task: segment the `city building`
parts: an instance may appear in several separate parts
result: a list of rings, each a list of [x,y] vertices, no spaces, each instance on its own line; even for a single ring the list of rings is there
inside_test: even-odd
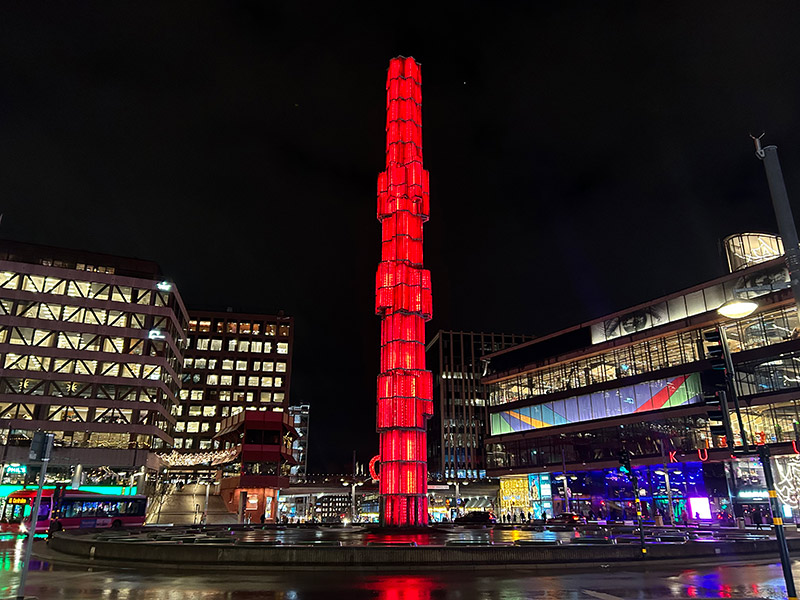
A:
[[[154,452],[173,446],[174,417],[170,414],[179,394],[187,313],[176,286],[163,276],[156,262],[4,240],[0,242],[0,442],[3,463],[28,463],[28,446],[36,429],[55,433],[55,445],[49,472],[54,477],[69,480],[78,468],[87,482],[113,482],[130,474],[160,469],[161,462]]]
[[[220,428],[222,420],[246,409],[283,412],[288,410],[293,339],[292,318],[287,316],[225,312],[191,311],[188,326],[188,341],[183,362],[183,386],[175,413],[176,422],[174,448],[178,451],[200,452],[219,449],[220,441],[214,439]]]
[[[770,445],[784,515],[799,514],[796,474],[800,473],[796,424],[800,419],[800,338],[796,305],[789,289],[780,240],[770,235],[744,234],[725,239],[731,273],[718,279],[488,355],[485,382],[489,389],[489,428],[486,444],[487,474],[501,478],[501,509],[505,516],[571,510],[607,517],[633,518],[632,481],[620,469],[620,450],[630,451],[646,517],[670,519],[744,516],[768,500],[759,461],[751,456],[732,456],[732,450],[741,448],[743,431],[750,443]],[[723,317],[716,310],[735,298],[754,298],[759,305],[755,314],[736,320]],[[725,385],[725,371],[718,370],[721,330],[733,362],[732,387]],[[733,391],[739,399],[742,426],[735,410]]]
[[[306,478],[307,470],[307,463],[308,441],[310,418],[310,406],[305,404],[303,405],[289,406],[288,410],[291,418],[292,424],[297,434],[297,436],[292,445],[292,453],[295,460],[296,464],[291,467],[290,474],[290,478],[292,482],[301,481]]]
[[[487,421],[488,390],[481,380],[484,365],[480,360],[482,356],[531,340],[532,336],[508,334],[463,332],[439,330],[426,346],[427,363],[433,374],[433,417],[429,420],[427,441],[429,477],[434,480],[465,479],[482,478],[486,477],[483,439]]]
[[[231,460],[223,466],[225,476],[220,483],[220,494],[230,511],[240,514],[240,522],[276,522],[278,517],[278,502],[279,490],[288,488],[290,470],[295,461],[292,455],[292,443],[297,434],[291,424],[291,417],[287,412],[279,411],[241,410],[221,421],[221,426],[215,440],[221,447],[221,453],[230,453]]]

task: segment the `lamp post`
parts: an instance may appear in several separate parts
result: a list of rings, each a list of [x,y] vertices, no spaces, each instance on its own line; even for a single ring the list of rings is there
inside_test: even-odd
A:
[[[757,445],[757,453],[761,461],[769,497],[773,523],[780,556],[781,564],[787,592],[788,600],[797,600],[797,595],[791,567],[791,563],[782,518],[775,488],[771,464],[769,447],[765,444]],[[752,455],[751,450],[747,443],[740,408],[733,378],[733,362],[723,328],[720,324],[717,329],[721,332],[721,341],[726,363],[726,381],[728,392],[732,395],[743,444],[743,454]],[[757,308],[757,304],[753,303],[753,309],[737,318],[742,318],[751,314]],[[795,234],[795,246],[797,246],[797,239]],[[793,279],[792,285],[793,291],[795,286]],[[789,261],[787,252],[787,267]],[[726,315],[719,309],[720,314]]]
[[[362,486],[363,486],[363,481],[359,481],[353,480],[352,482],[342,481],[342,485],[346,487],[350,485],[351,489],[350,519],[351,524],[355,523],[356,517],[356,488]]]
[[[458,480],[453,481],[447,481],[448,485],[452,485],[455,489],[455,493],[456,509],[460,517],[459,501],[460,503],[460,485],[466,485],[470,484],[466,480],[462,482]]]
[[[565,506],[565,512],[571,512],[571,499],[572,493],[571,489],[569,485],[569,480],[575,480],[578,478],[573,475],[569,476],[564,474],[555,477],[555,479],[562,481],[563,485],[564,492]]]

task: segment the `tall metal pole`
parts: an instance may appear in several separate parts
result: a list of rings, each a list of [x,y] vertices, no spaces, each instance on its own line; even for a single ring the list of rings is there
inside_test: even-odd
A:
[[[42,464],[39,476],[37,493],[31,515],[31,524],[28,532],[24,557],[21,568],[20,579],[17,592],[17,600],[24,600],[24,591],[32,553],[41,502],[43,487],[45,484],[47,465],[50,459],[50,451],[48,448],[42,458]],[[52,438],[52,433],[47,435]],[[51,510],[55,507],[51,506]]]
[[[797,596],[791,566],[791,561],[787,544],[781,513],[774,482],[770,459],[770,451],[768,445],[758,445],[758,452],[763,468],[769,498],[776,538],[778,544],[783,574],[787,591],[788,600],[797,600]]]
[[[790,284],[795,300],[796,305],[800,312],[800,244],[783,177],[776,146],[771,145],[761,149],[760,138],[754,138],[756,149],[756,156],[763,162],[779,232],[783,243],[785,255],[785,262],[790,278]]]
[[[725,329],[721,324],[717,324],[717,330],[720,337],[720,341],[726,366],[725,372],[726,394],[725,401],[729,395],[733,402],[742,441],[742,448],[745,453],[749,453],[750,449],[745,430],[740,406],[738,393],[735,384],[734,366]],[[734,440],[731,440],[731,449],[734,445]],[[721,401],[721,408],[723,406]]]

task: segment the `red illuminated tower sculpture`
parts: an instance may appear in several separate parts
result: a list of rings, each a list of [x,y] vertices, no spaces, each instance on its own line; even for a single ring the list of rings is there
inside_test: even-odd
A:
[[[381,521],[384,526],[420,526],[428,524],[426,422],[432,414],[432,373],[425,370],[425,322],[431,318],[432,310],[430,272],[423,268],[423,224],[429,217],[428,173],[422,168],[420,67],[413,58],[398,57],[390,61],[387,81],[386,168],[378,177],[378,217],[382,231],[382,247],[376,285],[376,312],[381,318],[380,374],[378,380],[377,430],[380,437],[380,469]]]

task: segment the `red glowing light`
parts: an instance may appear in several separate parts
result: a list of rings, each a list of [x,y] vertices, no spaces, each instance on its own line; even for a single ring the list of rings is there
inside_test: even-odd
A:
[[[381,522],[385,525],[400,526],[426,525],[428,520],[427,497],[426,421],[432,414],[432,375],[425,368],[425,322],[432,317],[431,273],[423,268],[423,224],[429,217],[429,179],[422,163],[420,67],[413,58],[391,59],[387,77],[386,168],[378,177],[377,212],[382,234],[381,258],[376,277],[376,312],[381,318],[381,345],[377,400],[377,428],[380,438],[380,463]]]

